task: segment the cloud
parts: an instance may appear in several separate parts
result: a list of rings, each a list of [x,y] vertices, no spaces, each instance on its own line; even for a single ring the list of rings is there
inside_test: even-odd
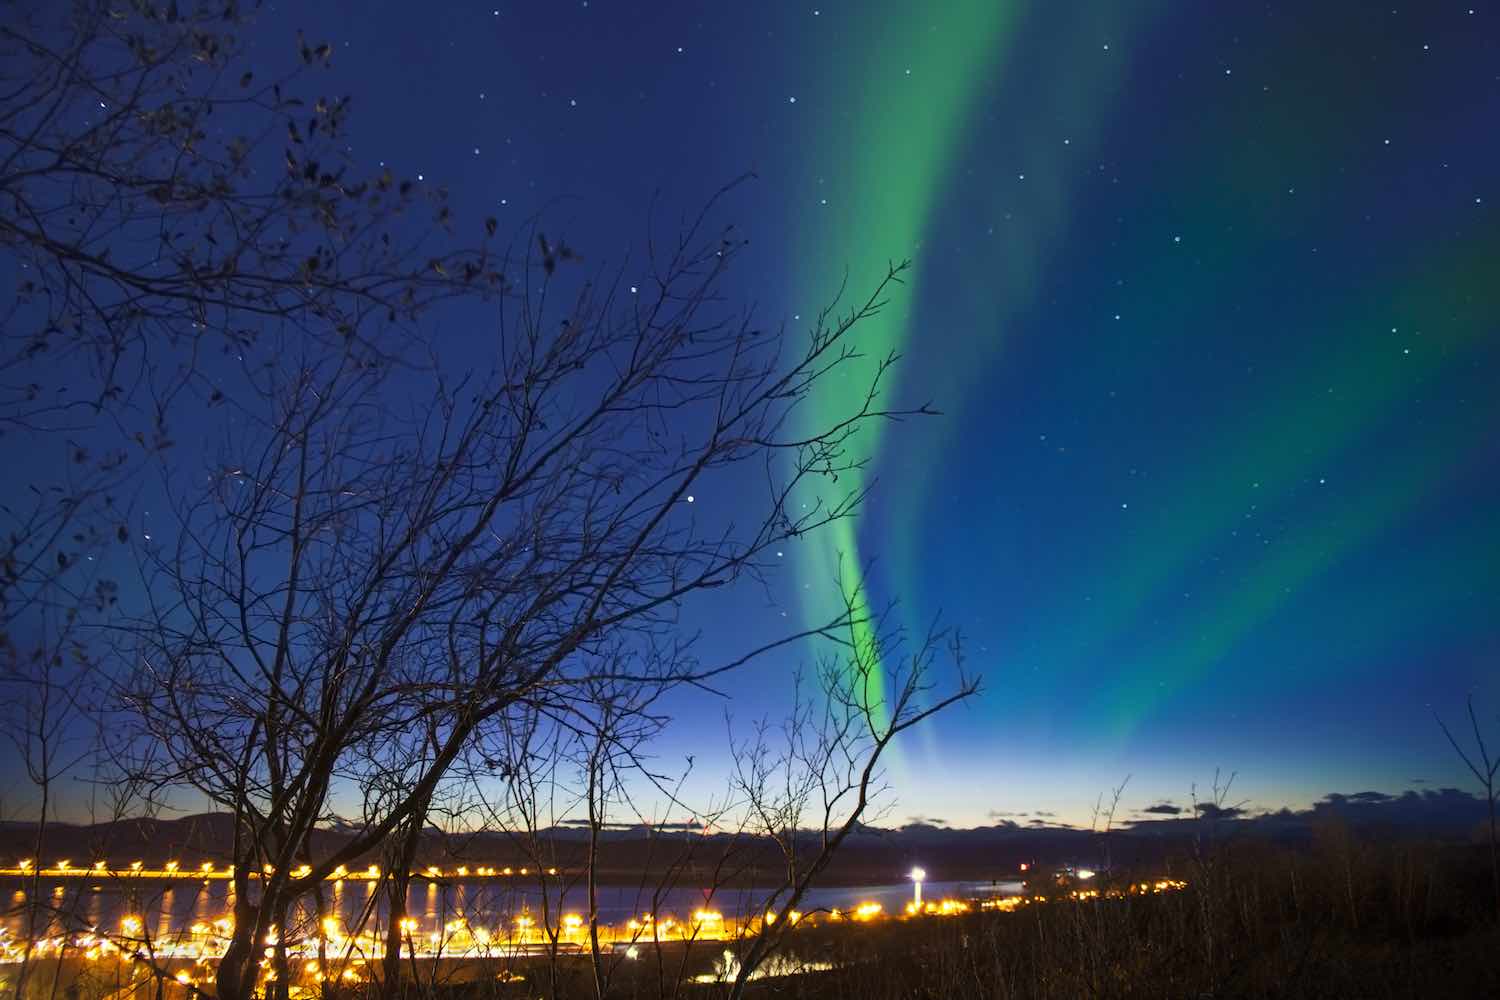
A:
[[[1433,830],[1462,830],[1485,819],[1486,801],[1468,792],[1453,788],[1430,788],[1409,789],[1397,796],[1375,792],[1329,793],[1314,805],[1307,815],[1317,818],[1334,818],[1392,826]]]
[[[1053,818],[1057,815],[1052,812],[1038,810],[1033,814],[1038,817]]]
[[[1307,809],[1278,808],[1261,810],[1243,806],[1218,806],[1210,802],[1200,803],[1190,809],[1163,800],[1135,813],[1130,827],[1137,832],[1189,829],[1199,820],[1232,820],[1283,833],[1329,821],[1385,830],[1404,830],[1429,835],[1466,836],[1487,820],[1485,799],[1457,788],[1408,788],[1397,795],[1368,789],[1351,793],[1329,792]]]
[[[1025,818],[1031,814],[1027,812],[1017,812],[998,810],[990,810],[987,815],[991,819],[1014,818]]]

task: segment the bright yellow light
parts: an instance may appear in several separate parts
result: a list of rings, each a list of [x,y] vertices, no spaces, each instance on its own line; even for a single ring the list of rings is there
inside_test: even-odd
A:
[[[378,879],[380,876],[380,869],[378,865],[371,864],[366,871],[366,877],[372,879]]]
[[[418,920],[409,917],[401,919],[399,925],[401,930],[409,933],[418,927]]]
[[[441,875],[440,869],[436,866],[428,866],[425,871],[425,874],[429,877],[437,877]]]
[[[503,869],[503,873],[505,876],[509,876],[513,874],[512,870],[509,866]]]
[[[55,868],[60,871],[67,871],[71,862],[67,859],[61,859],[56,862]]]
[[[547,874],[550,876],[555,876],[558,874],[558,870],[554,867],[549,867],[547,870]]]
[[[211,861],[204,861],[200,867],[200,870],[205,873],[210,873],[213,869],[213,865]]]
[[[566,914],[563,919],[564,926],[570,930],[577,930],[582,924],[582,919],[580,915],[576,914]]]
[[[346,866],[339,864],[330,875],[330,877],[336,880],[340,880],[346,877],[348,873]]]
[[[997,910],[1004,912],[1011,912],[1026,903],[1025,897],[1015,896],[986,900],[981,903],[982,909]]]
[[[126,915],[121,920],[121,927],[123,932],[131,935],[138,934],[142,928],[142,922],[139,917],[132,915]]]
[[[883,911],[883,906],[879,902],[867,901],[859,904],[853,912],[854,918],[858,920],[870,920],[880,915]]]
[[[968,904],[962,901],[949,898],[945,898],[939,901],[926,903],[919,911],[929,915],[950,916],[968,912],[970,908]],[[908,904],[907,913],[919,912],[914,904]]]
[[[96,872],[103,872],[105,865],[105,861],[101,860],[94,862],[93,867]]]
[[[461,877],[467,876],[469,873],[467,867],[461,865],[457,870],[457,874]]]
[[[923,868],[919,867],[913,867],[909,874],[909,878],[916,882],[921,882],[926,880],[927,874]]]
[[[137,872],[141,871],[143,867],[143,862],[139,860],[131,862],[130,870]]]
[[[32,859],[23,859],[19,861],[18,866],[23,871],[30,869],[34,863]]]
[[[165,863],[164,869],[169,873],[175,873],[179,867],[179,862],[175,860],[171,860]]]

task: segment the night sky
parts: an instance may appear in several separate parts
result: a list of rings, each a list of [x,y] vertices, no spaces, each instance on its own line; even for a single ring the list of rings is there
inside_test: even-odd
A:
[[[456,210],[518,228],[537,213],[594,265],[631,266],[652,209],[670,223],[748,170],[722,209],[752,240],[731,285],[762,321],[799,338],[848,273],[851,293],[867,292],[891,259],[912,258],[910,281],[859,338],[867,353],[903,352],[892,399],[933,402],[943,416],[883,426],[858,441],[876,492],[859,523],[787,549],[769,595],[753,590],[688,609],[708,655],[829,614],[836,553],[871,569],[863,583],[913,631],[935,618],[962,630],[984,693],[897,746],[894,823],[915,815],[975,826],[998,812],[1041,810],[1084,823],[1097,794],[1131,775],[1126,806],[1185,799],[1219,769],[1238,772],[1233,798],[1264,808],[1305,805],[1327,792],[1458,784],[1462,775],[1431,714],[1457,717],[1469,693],[1487,710],[1500,706],[1500,115],[1500,9],[1436,0],[1408,3],[969,2],[901,3],[461,2],[282,5],[261,14],[252,45],[285,60],[297,29],[336,45],[329,89],[355,94],[354,158],[450,188]],[[725,708],[740,722],[784,706],[800,651],[751,665],[722,705],[693,692],[657,752],[666,764],[697,754],[695,794],[713,793],[723,773]],[[702,509],[733,517],[742,494],[728,484],[695,497]],[[859,383],[826,385],[814,409],[836,413]],[[450,315],[452,341],[475,335]]]

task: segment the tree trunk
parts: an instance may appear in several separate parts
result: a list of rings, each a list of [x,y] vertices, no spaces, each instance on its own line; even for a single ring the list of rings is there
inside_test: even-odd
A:
[[[427,802],[424,801],[403,826],[395,857],[388,861],[389,868],[387,881],[389,920],[386,936],[386,948],[382,960],[382,981],[380,995],[388,1000],[400,996],[402,925],[407,913],[406,904],[412,866],[415,860],[427,814]]]
[[[253,993],[255,976],[253,940],[253,928],[244,933],[234,933],[224,955],[220,960],[215,980],[217,1000],[249,1000]]]

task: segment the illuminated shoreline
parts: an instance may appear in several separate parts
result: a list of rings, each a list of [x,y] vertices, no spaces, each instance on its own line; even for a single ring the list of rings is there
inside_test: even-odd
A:
[[[197,867],[183,867],[177,862],[168,862],[159,868],[146,868],[143,862],[133,862],[124,867],[110,867],[107,862],[95,862],[86,867],[74,866],[70,861],[63,860],[37,870],[29,861],[13,867],[0,867],[0,877],[26,878],[83,878],[133,880],[233,880],[235,873],[234,866],[216,867],[210,862],[203,862]],[[565,878],[565,873],[554,866],[543,870],[526,867],[462,866],[446,870],[433,866],[409,871],[409,877],[417,879],[460,879],[468,881],[540,876]],[[341,866],[325,876],[324,881],[378,881],[390,875],[372,864],[366,868],[350,870]],[[274,867],[266,866],[260,870],[252,870],[246,873],[250,880],[261,880],[275,875]],[[294,881],[306,879],[312,869],[304,865],[292,870],[288,877]]]
[[[738,940],[758,934],[781,918],[796,924],[870,924],[888,921],[952,917],[976,911],[1012,912],[1031,905],[1113,899],[1178,891],[1187,887],[1182,880],[1159,879],[1100,889],[1060,889],[1056,894],[967,899],[912,900],[900,914],[887,913],[879,902],[866,901],[849,908],[804,914],[794,910],[782,917],[772,910],[743,919],[727,918],[719,911],[699,909],[684,919],[647,913],[620,924],[598,924],[598,946],[605,952],[623,951],[627,958],[637,958],[639,947]],[[113,935],[98,927],[41,938],[29,944],[0,929],[0,965],[72,953],[75,958],[91,962],[108,960],[155,965],[185,961],[205,971],[223,955],[235,927],[231,918],[196,922],[184,931],[152,937],[145,933],[143,917],[126,915]],[[533,914],[524,913],[496,924],[460,917],[423,931],[420,919],[402,919],[403,954],[421,961],[513,959],[552,951],[575,956],[589,953],[592,932],[582,915],[566,913],[550,926],[539,925]],[[337,967],[340,979],[362,979],[364,966],[385,957],[386,935],[378,928],[345,935],[337,918],[327,918],[318,932],[285,942],[288,961],[320,981],[325,971],[318,962]],[[275,929],[261,942],[267,969],[281,941]],[[202,981],[186,971],[175,978],[187,984]]]

